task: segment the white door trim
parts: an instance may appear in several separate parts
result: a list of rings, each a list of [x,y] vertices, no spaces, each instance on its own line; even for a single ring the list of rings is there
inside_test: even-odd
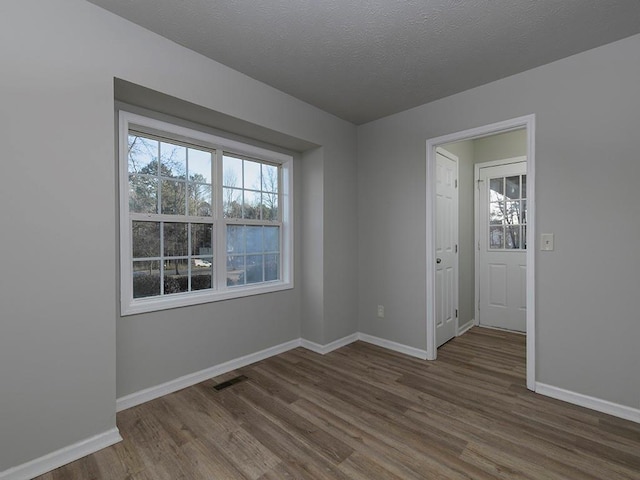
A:
[[[521,156],[500,160],[496,160],[474,164],[474,247],[478,253],[477,249],[480,244],[480,229],[479,231],[480,219],[479,203],[480,192],[478,186],[478,181],[481,168],[500,166],[507,165],[514,163],[527,162],[527,156]],[[475,275],[474,286],[475,284],[474,309],[474,325],[478,327],[480,318],[479,308],[480,294],[479,290],[480,280],[480,254],[474,255]]]
[[[436,148],[445,144],[484,137],[517,129],[525,128],[527,133],[527,187],[529,196],[528,203],[528,217],[530,222],[527,229],[527,363],[526,369],[527,375],[527,388],[535,391],[535,343],[536,339],[535,322],[535,263],[536,240],[535,226],[536,222],[535,205],[535,114],[512,119],[431,139],[426,141],[426,289],[427,360],[435,360],[437,356],[435,333],[435,247],[436,243],[435,232],[436,211],[435,206],[435,176]]]

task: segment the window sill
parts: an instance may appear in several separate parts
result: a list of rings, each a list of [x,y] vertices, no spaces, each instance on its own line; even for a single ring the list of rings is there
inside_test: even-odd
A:
[[[130,301],[121,305],[121,316],[126,316],[189,306],[264,294],[293,289],[293,282],[272,282],[274,283],[263,284],[255,286],[231,287],[222,291],[213,291],[193,292],[178,294],[174,294],[159,298],[141,298]]]

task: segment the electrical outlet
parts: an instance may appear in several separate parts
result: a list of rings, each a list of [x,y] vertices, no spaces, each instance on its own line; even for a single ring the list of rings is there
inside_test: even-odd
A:
[[[377,317],[379,318],[383,318],[385,317],[384,306],[382,305],[378,305],[377,308]]]

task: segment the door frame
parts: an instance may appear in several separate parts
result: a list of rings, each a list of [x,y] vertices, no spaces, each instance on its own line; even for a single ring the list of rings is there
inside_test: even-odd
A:
[[[474,164],[474,246],[478,246],[477,252],[479,252],[480,240],[480,192],[478,184],[480,169],[507,165],[524,162],[528,165],[526,156],[520,156],[500,160],[496,160],[479,163]],[[480,293],[480,253],[474,256],[475,273],[474,304],[474,326],[479,326],[480,310],[479,311]],[[529,186],[527,183],[527,196],[529,192]],[[529,207],[528,198],[527,199],[527,209]],[[527,233],[529,230],[529,224],[527,224]],[[529,211],[527,210],[527,218]]]
[[[535,311],[535,252],[536,248],[535,183],[535,113],[503,121],[426,140],[426,306],[426,354],[428,360],[435,360],[437,356],[435,329],[436,308],[435,303],[435,248],[436,244],[435,229],[436,214],[435,175],[436,148],[449,143],[480,138],[523,128],[527,131],[527,148],[526,152],[527,162],[528,204],[528,218],[529,222],[527,230],[527,290],[526,294],[527,308],[526,369],[526,384],[528,389],[535,390],[535,356],[536,348]]]

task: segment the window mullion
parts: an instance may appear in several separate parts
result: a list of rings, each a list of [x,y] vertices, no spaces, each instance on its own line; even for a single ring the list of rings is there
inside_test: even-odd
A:
[[[160,221],[160,259],[159,263],[160,279],[160,296],[164,295],[164,282],[165,271],[164,240],[164,222]]]
[[[227,255],[226,240],[226,223],[224,219],[223,190],[223,152],[220,148],[215,155],[215,162],[213,175],[214,195],[215,198],[214,203],[215,208],[214,213],[214,226],[213,230],[215,254],[214,261],[215,270],[214,275],[215,287],[218,291],[227,289],[226,280],[227,276],[226,271]]]
[[[187,261],[187,273],[188,277],[187,284],[187,291],[190,292],[192,291],[192,268],[193,262],[192,241],[192,225],[191,222],[187,223],[187,252],[188,256]]]

